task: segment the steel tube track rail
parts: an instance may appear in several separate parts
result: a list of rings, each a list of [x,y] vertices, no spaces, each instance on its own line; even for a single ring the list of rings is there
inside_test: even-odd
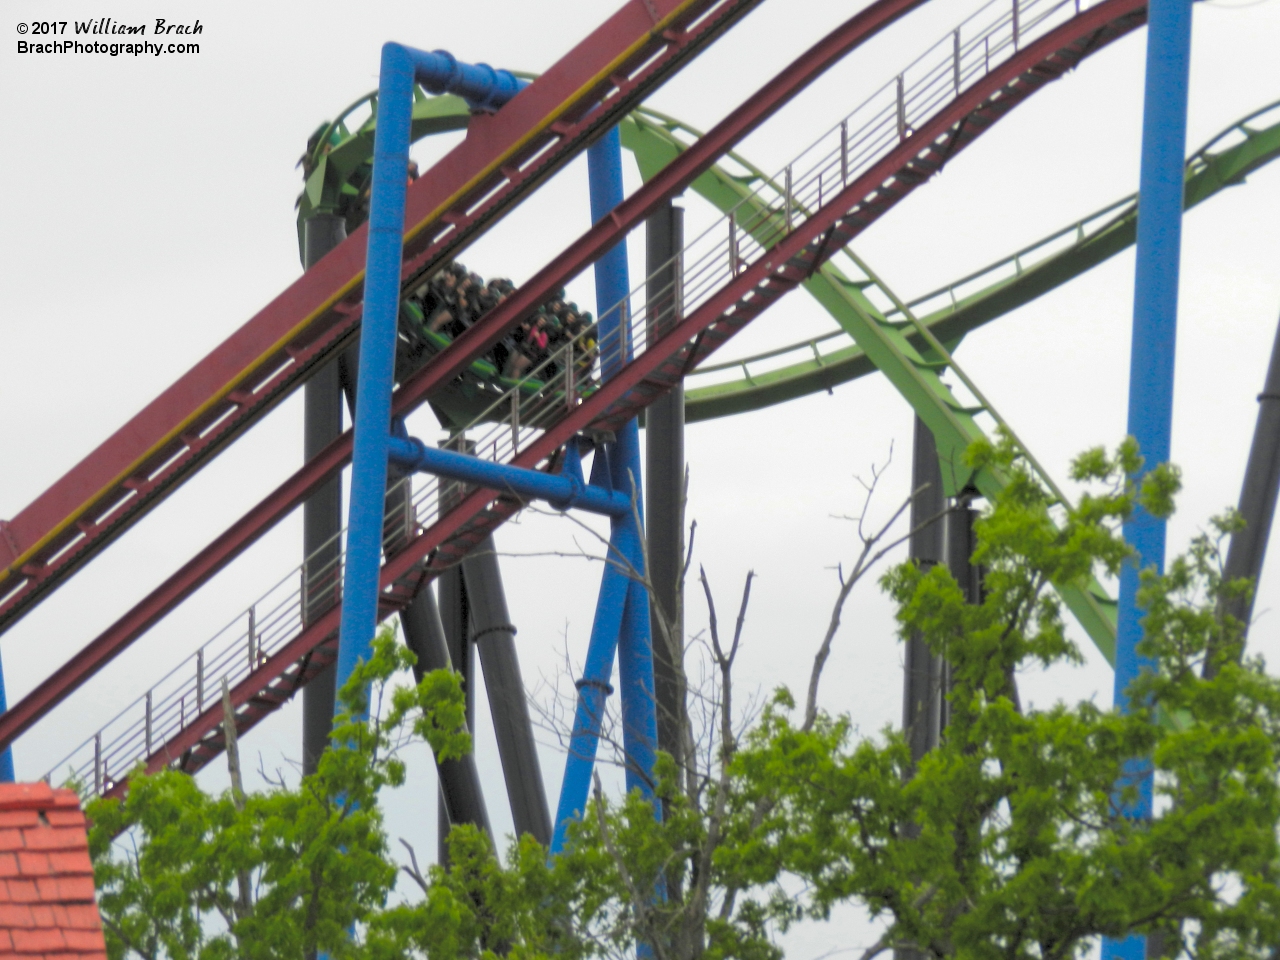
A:
[[[571,275],[586,268],[647,216],[649,211],[693,180],[726,150],[778,110],[842,56],[904,15],[924,0],[878,0],[814,46],[718,126],[675,164],[604,218],[557,259],[461,335],[448,348],[402,384],[393,399],[393,415],[403,417],[468,368],[471,362],[545,301]],[[0,716],[0,746],[10,743],[40,716],[104,666],[151,625],[258,538],[350,460],[352,438],[350,430],[309,462],[235,525],[9,711]],[[299,280],[299,284],[365,239],[364,226]],[[517,105],[551,74],[547,72],[507,105],[504,111]],[[422,177],[410,190],[411,217],[414,191],[427,177]]]
[[[629,324],[635,358],[585,399],[575,396],[573,344],[567,346],[530,375],[544,384],[531,396],[522,383],[475,422],[488,432],[474,438],[479,455],[531,469],[552,458],[564,443],[584,429],[612,429],[632,416],[783,294],[795,288],[831,255],[1027,96],[1144,21],[1145,7],[1139,0],[1107,0],[1036,38],[1030,3],[1022,5],[1025,44],[1009,50],[969,87],[915,124],[915,135],[896,138],[881,155],[869,157],[844,189],[830,194],[806,216],[796,215],[774,244],[749,251],[733,270],[719,250],[721,283],[702,284],[694,274],[712,275],[706,257],[688,256],[699,240],[685,250],[686,315],[653,331],[647,329],[646,310],[630,311]],[[441,512],[434,480],[413,495],[414,516],[406,520],[400,549],[391,549],[380,575],[383,616],[400,609],[421,583],[454,563],[523,505],[497,491],[471,488],[451,509]],[[340,600],[295,636],[283,641],[232,689],[238,727],[246,731],[309,679],[319,661],[331,661]],[[221,751],[221,706],[215,704],[146,756],[135,758],[152,771],[170,763],[194,772]],[[462,355],[452,362],[429,365],[402,388],[397,403],[405,407],[443,369],[455,372],[470,359]],[[626,338],[600,343],[601,354],[620,349]],[[564,382],[546,383],[554,365],[564,374]],[[490,421],[509,403],[509,414],[494,425]],[[809,180],[804,172],[792,182],[803,187]],[[562,280],[566,272],[537,280]],[[643,300],[644,284],[632,296]],[[1007,21],[992,28],[1008,30]]]
[[[353,336],[359,322],[366,242],[363,226],[11,520],[0,524],[0,633],[8,627],[292,391]],[[744,15],[761,0],[630,0],[618,11],[499,112],[473,118],[466,138],[412,186],[407,197],[404,276],[413,277],[459,252]]]

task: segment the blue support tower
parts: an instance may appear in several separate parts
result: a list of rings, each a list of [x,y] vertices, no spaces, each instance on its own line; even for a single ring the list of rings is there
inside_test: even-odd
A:
[[[1179,267],[1192,9],[1191,0],[1151,0],[1149,7],[1140,191],[1128,420],[1128,433],[1138,441],[1147,469],[1170,460]],[[1136,651],[1142,637],[1141,614],[1136,602],[1140,568],[1153,566],[1163,570],[1166,530],[1164,522],[1139,509],[1124,528],[1125,538],[1138,554],[1138,563],[1126,564],[1121,573],[1115,670],[1115,704],[1127,709],[1127,688],[1149,662]],[[1135,818],[1152,817],[1152,772],[1148,759],[1134,759],[1125,773],[1127,784],[1138,787],[1139,800],[1124,813]],[[1103,960],[1143,960],[1147,955],[1147,938],[1133,934],[1122,941],[1103,940]]]
[[[346,561],[336,680],[339,690],[369,653],[376,626],[385,488],[389,457],[417,469],[520,489],[563,506],[582,506],[611,516],[610,557],[603,576],[551,849],[561,848],[567,823],[585,808],[603,709],[616,651],[618,655],[628,787],[652,796],[657,736],[648,594],[642,579],[644,567],[639,436],[636,421],[626,424],[615,441],[597,452],[590,486],[582,485],[576,449],[569,451],[566,474],[558,478],[433,451],[403,435],[392,435],[391,408],[413,84],[416,79],[432,90],[459,93],[476,109],[495,109],[521,89],[522,83],[503,71],[461,65],[445,53],[428,54],[388,42],[382,52],[360,355]],[[602,257],[595,267],[601,342],[621,345],[613,352],[602,349],[602,376],[607,380],[630,354],[626,307],[629,285],[625,240]],[[588,151],[593,221],[605,216],[623,199],[620,137],[616,127]]]
[[[354,444],[336,684],[340,691],[359,661],[368,657],[376,628],[385,490],[391,441],[391,397],[395,356],[413,91],[415,79],[434,91],[458,93],[476,110],[495,110],[526,85],[506,71],[496,71],[486,65],[463,65],[444,52],[427,53],[389,42],[382,48],[366,271],[354,432]]]

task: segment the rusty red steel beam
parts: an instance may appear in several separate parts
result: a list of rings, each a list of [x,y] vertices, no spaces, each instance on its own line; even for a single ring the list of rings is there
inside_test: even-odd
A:
[[[513,464],[533,468],[547,460],[570,438],[590,426],[610,426],[628,418],[662,392],[698,359],[714,350],[777,299],[800,284],[817,267],[1019,103],[1093,53],[1142,25],[1146,16],[1145,0],[1107,0],[1034,42],[962,94],[812,215],[694,312],[680,320],[658,340],[515,457]],[[466,551],[466,545],[444,557],[451,539],[468,530],[473,543],[516,512],[520,505],[504,499],[498,491],[476,489],[384,564],[379,579],[383,591],[411,576],[424,583]],[[340,615],[340,602],[237,687],[238,704],[247,702],[335,633]],[[148,770],[158,769],[205,739],[221,722],[221,705],[216,705],[149,758]],[[262,717],[247,717],[246,730]],[[722,335],[707,337],[720,324]],[[879,202],[864,200],[878,194]]]
[[[0,717],[11,742],[80,686],[220,570],[269,531],[275,523],[303,501],[333,471],[342,468],[351,458],[351,444],[348,436],[333,442],[269,496],[244,515],[182,567]]]
[[[605,219],[456,340],[401,386],[394,397],[394,413],[403,416],[422,403],[430,394],[454,379],[523,317],[536,310],[567,277],[586,268],[668,197],[682,190],[729,149],[787,103],[840,58],[920,4],[924,0],[879,0],[825,37],[773,79]],[[292,476],[238,522],[0,717],[0,743],[9,743],[71,693],[283,517],[336,470],[349,461],[352,441],[350,430]]]
[[[325,642],[335,640],[340,617],[340,603],[324,613],[281,649],[258,665],[253,672],[228,691],[236,718],[237,734],[244,734],[277,708],[336,657],[336,644]],[[148,775],[175,763],[185,772],[195,773],[226,748],[222,738],[224,712],[221,699],[216,697],[208,708],[162,745],[147,758],[144,769]],[[102,794],[108,797],[122,797],[127,787],[127,777],[122,777]],[[386,618],[401,607],[384,605],[380,609],[380,618]]]
[[[283,399],[355,334],[359,321],[366,237],[362,226],[13,518],[0,524],[0,632],[5,630]],[[762,0],[627,0],[622,8],[495,114],[474,117],[466,138],[411,187],[406,206],[406,274],[421,272],[455,255]]]

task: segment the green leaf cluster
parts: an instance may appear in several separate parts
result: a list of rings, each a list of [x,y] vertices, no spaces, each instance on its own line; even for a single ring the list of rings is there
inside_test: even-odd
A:
[[[383,788],[403,785],[406,769],[397,755],[405,730],[415,731],[444,756],[458,756],[471,749],[459,681],[447,670],[428,674],[417,687],[395,687],[391,680],[413,663],[413,655],[397,644],[389,630],[377,636],[369,662],[361,662],[340,694],[347,711],[335,719],[332,748],[321,757],[317,771],[292,789],[281,782],[264,791],[238,797],[231,789],[215,797],[203,792],[189,776],[171,770],[132,778],[125,800],[99,800],[89,805],[91,851],[110,956],[170,957],[174,960],[303,957],[322,951],[339,958],[350,955],[356,946],[348,932],[384,908],[398,872],[389,852],[378,796]]]

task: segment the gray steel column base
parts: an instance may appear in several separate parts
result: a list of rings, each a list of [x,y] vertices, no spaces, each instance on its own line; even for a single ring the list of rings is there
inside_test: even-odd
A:
[[[472,823],[493,837],[473,753],[464,757],[437,764],[440,789],[439,817],[444,829],[441,839],[441,849],[449,828],[456,823]],[[448,642],[435,596],[429,584],[421,588],[412,602],[400,615],[406,644],[418,659],[413,672],[417,681],[433,670],[454,668]],[[468,718],[468,729],[474,729],[472,720]]]
[[[914,419],[912,475],[912,500],[910,512],[911,535],[909,541],[909,557],[924,570],[945,560],[945,520],[941,515],[946,505],[938,456],[933,435],[920,418]],[[922,638],[913,635],[905,644],[904,659],[903,728],[914,763],[939,743],[945,720],[943,690],[946,680],[945,662],[934,654]],[[894,949],[894,960],[925,960],[922,952],[909,949]],[[914,836],[915,823],[903,824],[904,832]],[[920,526],[933,517],[939,518],[925,527]]]
[[[461,677],[465,699],[465,712],[468,729],[474,730],[475,687],[474,649],[469,639],[470,627],[465,583],[460,565],[447,570],[437,579],[440,620],[449,660],[453,668]],[[447,839],[452,823],[459,822],[448,810],[446,804],[441,803],[438,816],[438,862],[443,865],[449,864]],[[442,495],[441,502],[446,502]]]
[[[471,637],[479,654],[516,835],[530,834],[544,846],[549,846],[552,834],[551,816],[546,795],[514,639],[516,630],[510,621],[494,540],[490,535],[464,559],[462,567]]]
[[[913,497],[910,512],[911,535],[909,545],[909,557],[924,569],[944,561],[945,523],[941,516],[946,504],[942,483],[942,477],[934,439],[927,426],[917,416],[914,427],[912,485]],[[943,704],[944,664],[921,638],[913,637],[905,644],[905,672],[903,711],[903,728],[911,748],[913,760],[918,760],[939,742],[943,721]],[[917,529],[931,517],[940,518],[926,527]]]

